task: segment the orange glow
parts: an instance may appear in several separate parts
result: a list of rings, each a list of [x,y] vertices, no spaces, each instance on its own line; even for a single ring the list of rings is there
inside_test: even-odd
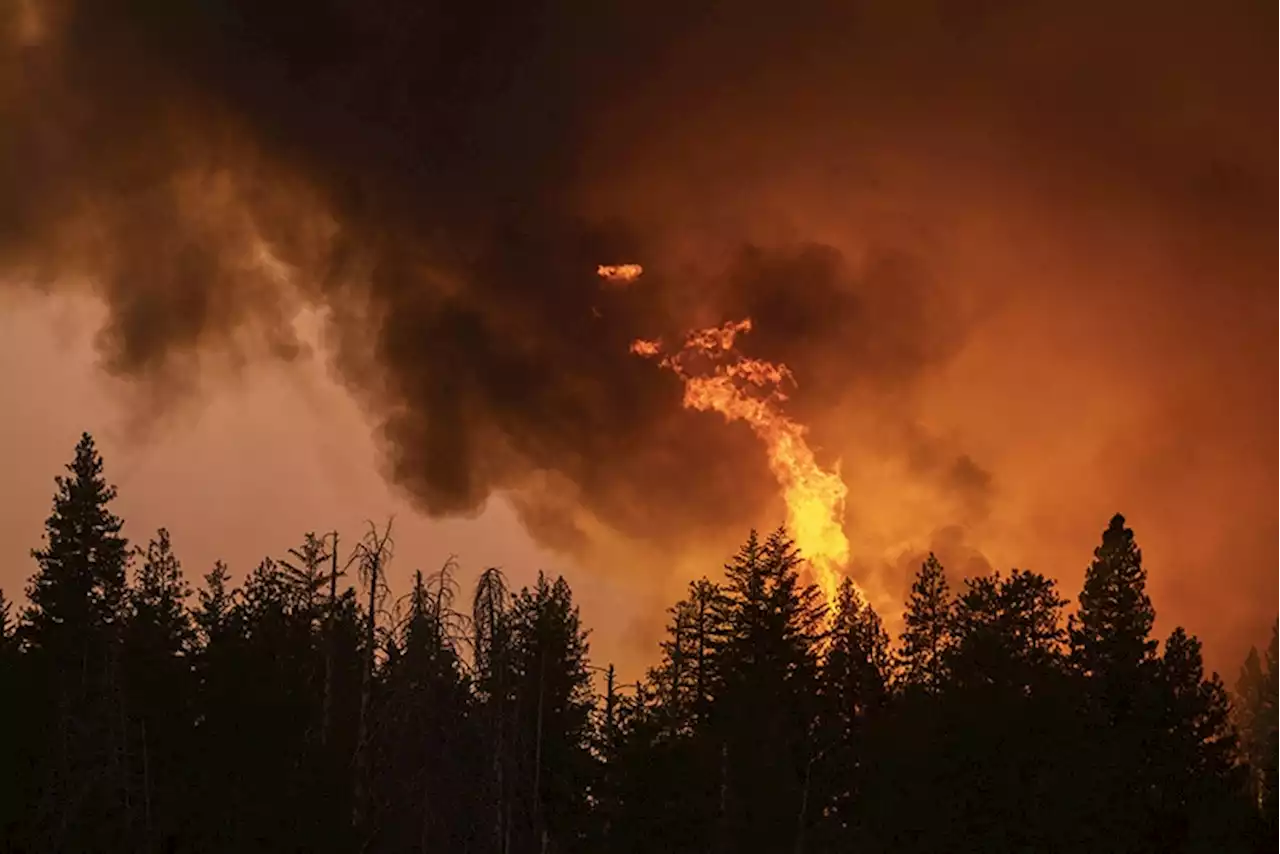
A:
[[[629,284],[637,280],[643,272],[643,267],[638,264],[622,264],[618,265],[598,265],[596,274],[610,283],[619,284]]]
[[[677,374],[685,382],[684,407],[698,410],[719,412],[727,421],[744,421],[766,445],[770,467],[782,488],[787,510],[787,526],[804,556],[808,559],[817,582],[829,605],[833,605],[849,554],[849,543],[841,524],[848,489],[839,472],[838,462],[830,471],[819,465],[805,437],[808,430],[782,412],[779,405],[788,399],[783,387],[796,382],[788,366],[742,356],[734,347],[737,336],[753,329],[750,318],[688,333],[680,352],[662,357],[659,364]],[[631,353],[650,358],[662,355],[661,342],[639,339],[631,343]]]

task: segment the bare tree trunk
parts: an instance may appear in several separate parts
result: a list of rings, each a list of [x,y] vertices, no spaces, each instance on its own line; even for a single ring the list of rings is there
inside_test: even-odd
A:
[[[391,525],[389,521],[386,530],[382,535],[371,523],[368,541],[361,546],[363,552],[362,559],[369,576],[369,593],[365,632],[365,660],[363,670],[357,744],[354,764],[356,773],[353,809],[353,826],[359,831],[365,828],[370,818],[371,733],[372,719],[371,699],[376,658],[376,619],[378,604],[377,597],[379,574],[389,556]],[[364,831],[362,849],[367,846],[372,836]]]
[[[368,747],[370,706],[374,659],[376,602],[376,591],[379,557],[376,553],[368,563],[370,573],[368,611],[365,630],[366,649],[362,680],[356,759],[356,781],[354,823],[358,827],[364,822],[367,805]]]

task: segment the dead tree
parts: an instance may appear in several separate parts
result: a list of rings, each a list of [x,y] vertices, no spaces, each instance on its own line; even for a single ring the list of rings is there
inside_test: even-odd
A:
[[[352,822],[354,828],[364,836],[366,843],[371,837],[367,827],[370,811],[372,696],[377,645],[376,626],[386,567],[392,556],[393,543],[391,539],[392,519],[381,533],[372,522],[366,535],[357,547],[355,559],[359,560],[361,580],[368,585],[368,606],[365,625],[365,652],[362,676],[358,731],[355,759],[355,779]]]

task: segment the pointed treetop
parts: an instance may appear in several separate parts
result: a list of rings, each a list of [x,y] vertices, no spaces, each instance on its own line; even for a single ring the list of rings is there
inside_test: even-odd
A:
[[[1128,528],[1122,515],[1116,514],[1103,534],[1101,543],[1095,550],[1095,558],[1087,570],[1084,585],[1079,598],[1080,609],[1072,628],[1073,655],[1086,672],[1100,674],[1131,670],[1153,658],[1157,644],[1151,637],[1155,614],[1146,586],[1147,574],[1132,529]]]

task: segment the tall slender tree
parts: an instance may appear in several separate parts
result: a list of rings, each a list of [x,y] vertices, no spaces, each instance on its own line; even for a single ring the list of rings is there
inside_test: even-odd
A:
[[[191,591],[183,576],[179,560],[173,552],[168,531],[162,528],[144,550],[139,550],[136,573],[127,597],[128,601],[123,644],[125,684],[128,703],[128,743],[132,774],[131,785],[140,802],[138,835],[143,850],[154,851],[163,840],[177,835],[187,797],[183,784],[194,711],[192,658],[195,632],[186,603]]]
[[[581,850],[587,831],[588,795],[595,776],[594,760],[590,752],[592,711],[594,705],[588,661],[588,639],[568,585],[562,577],[552,580],[540,572],[535,586],[522,589],[511,604],[512,656],[517,711],[514,730],[517,779],[514,797],[525,833],[516,850]]]
[[[953,643],[953,603],[944,568],[931,552],[922,565],[913,584],[904,615],[904,628],[901,640],[899,658],[901,676],[905,685],[920,688],[928,692],[938,692],[946,680],[949,650]]]
[[[721,811],[717,843],[720,850],[735,851],[757,846],[762,850],[794,848],[807,823],[806,778],[815,750],[812,726],[818,692],[819,650],[825,606],[816,587],[800,583],[801,556],[781,527],[761,542],[754,531],[725,570],[726,637],[719,665],[724,676],[714,712],[721,751]]]
[[[52,850],[131,846],[132,809],[124,732],[125,713],[120,668],[121,625],[125,614],[126,576],[129,554],[122,521],[109,509],[117,491],[105,480],[103,461],[90,434],[81,437],[65,476],[57,477],[52,511],[45,523],[45,546],[32,552],[39,568],[29,583],[20,634],[43,676],[38,702],[47,703],[41,740],[48,746],[48,760],[38,771],[42,789],[36,811],[37,845]]]
[[[1093,561],[1086,571],[1084,585],[1079,598],[1079,608],[1069,627],[1072,657],[1081,672],[1094,678],[1114,714],[1124,715],[1134,702],[1154,663],[1158,644],[1151,636],[1156,613],[1146,590],[1147,574],[1132,530],[1126,526],[1124,516],[1115,514],[1104,532]]]
[[[806,768],[806,832],[812,825],[814,841],[821,850],[837,850],[853,844],[851,829],[854,803],[871,781],[867,779],[865,735],[869,718],[883,711],[889,699],[889,682],[893,665],[888,636],[878,615],[848,578],[840,584],[822,664],[819,686],[820,702],[816,718],[814,744]]]

